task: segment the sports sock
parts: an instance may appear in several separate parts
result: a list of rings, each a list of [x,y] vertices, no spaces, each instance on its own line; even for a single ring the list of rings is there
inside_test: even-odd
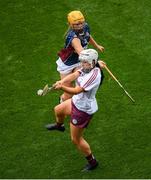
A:
[[[61,127],[63,124],[64,123],[60,123],[58,122],[56,123],[57,127]]]
[[[90,155],[86,156],[86,158],[89,164],[93,165],[96,164],[96,160],[92,153]]]

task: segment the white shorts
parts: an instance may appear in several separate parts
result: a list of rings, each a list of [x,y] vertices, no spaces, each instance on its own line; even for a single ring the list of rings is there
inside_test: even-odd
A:
[[[57,71],[61,74],[68,74],[72,72],[75,68],[79,67],[80,69],[80,63],[76,63],[76,64],[69,66],[65,65],[62,61],[60,57],[56,62],[57,64]]]

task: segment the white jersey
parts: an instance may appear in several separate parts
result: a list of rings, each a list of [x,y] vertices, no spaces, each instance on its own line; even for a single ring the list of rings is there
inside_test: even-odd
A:
[[[76,107],[76,108],[89,114],[91,114],[95,113],[98,109],[97,101],[96,100],[95,96],[98,88],[100,84],[101,78],[101,76],[100,69],[96,67],[89,72],[90,73],[85,73],[80,70],[77,70],[80,72],[80,76],[78,77],[76,81],[76,85],[77,85],[83,88],[85,91],[73,96],[72,99],[72,101]]]

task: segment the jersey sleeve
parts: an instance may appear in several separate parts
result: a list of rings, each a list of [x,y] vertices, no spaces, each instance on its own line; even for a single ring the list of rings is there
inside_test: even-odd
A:
[[[77,38],[77,36],[74,31],[70,31],[67,35],[65,44],[65,48],[69,47],[70,46],[73,39],[76,38]]]
[[[86,31],[90,34],[90,28],[88,24],[89,23],[85,23],[85,27]]]
[[[80,88],[81,86],[85,91],[89,91],[100,84],[100,79],[101,75],[99,69],[95,69],[91,75],[86,77],[80,84]]]

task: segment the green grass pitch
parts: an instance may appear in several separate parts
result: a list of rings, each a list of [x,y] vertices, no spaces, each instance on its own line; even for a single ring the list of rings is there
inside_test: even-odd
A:
[[[0,0],[0,111],[0,179],[16,178],[15,179],[41,178],[45,179],[50,178],[65,178],[96,179],[129,178],[133,179],[140,178],[144,179],[151,178],[151,39],[151,0],[59,0]],[[104,69],[105,80],[101,88],[97,94],[99,109],[85,133],[85,137],[90,144],[94,154],[100,162],[100,166],[92,172],[86,173],[81,173],[80,169],[85,165],[86,161],[71,142],[70,138],[69,123],[69,119],[65,121],[66,130],[64,133],[56,132],[47,132],[44,127],[46,124],[54,121],[53,107],[58,103],[58,98],[61,92],[53,92],[44,97],[38,97],[35,92],[47,83],[51,84],[60,78],[56,70],[56,66],[57,52],[63,47],[64,43],[63,35],[67,28],[66,19],[67,13],[76,9],[81,10],[84,14],[91,28],[92,35],[98,43],[102,44],[105,48],[105,52],[100,55],[114,74],[120,81],[128,92],[134,97],[137,103],[133,104],[116,83]]]

